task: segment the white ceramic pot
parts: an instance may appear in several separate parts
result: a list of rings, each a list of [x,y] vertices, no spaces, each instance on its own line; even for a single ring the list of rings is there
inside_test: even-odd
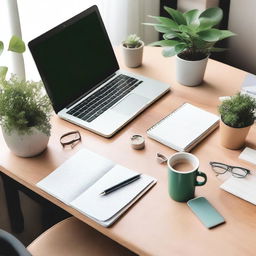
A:
[[[27,134],[21,135],[15,130],[11,131],[10,135],[2,126],[2,130],[3,136],[7,145],[12,152],[16,155],[22,157],[31,157],[35,156],[39,154],[46,149],[49,140],[49,136],[48,136],[35,128],[31,128],[32,132],[31,134]]]
[[[124,60],[126,66],[132,68],[140,66],[142,64],[143,52],[144,46],[144,42],[140,40],[141,46],[137,48],[130,48],[124,47],[122,44]]]
[[[190,86],[195,86],[200,84],[203,80],[204,75],[208,59],[208,56],[205,58],[201,60],[191,61],[185,60],[176,55],[176,78],[179,83],[183,85]]]

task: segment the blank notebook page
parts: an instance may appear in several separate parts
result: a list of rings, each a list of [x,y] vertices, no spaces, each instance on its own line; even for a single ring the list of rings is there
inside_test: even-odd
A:
[[[141,178],[111,193],[104,196],[99,194],[108,188],[139,173],[119,165],[116,165],[100,179],[83,193],[72,202],[70,203],[74,208],[91,217],[97,220],[102,221],[106,221],[111,218],[122,209],[127,205],[143,191],[153,182],[155,182],[155,179],[151,177],[144,174],[141,175]]]
[[[255,205],[256,205],[256,192],[255,194],[256,188],[256,176],[251,174],[249,174],[244,178],[239,178],[231,177],[224,182],[220,187],[224,190],[230,193],[247,201]]]
[[[217,115],[211,113],[194,106],[188,103],[185,103],[180,107],[158,123],[148,130],[148,135],[153,138],[164,144],[177,150],[183,151],[189,145],[218,122],[219,118]]]

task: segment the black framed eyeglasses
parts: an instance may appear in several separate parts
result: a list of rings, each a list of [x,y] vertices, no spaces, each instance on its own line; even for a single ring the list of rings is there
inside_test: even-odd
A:
[[[211,165],[212,169],[216,174],[216,176],[223,174],[227,173],[225,172],[229,172],[233,175],[232,176],[239,178],[243,178],[248,174],[250,174],[250,170],[247,169],[242,167],[234,166],[229,165],[218,162],[210,162],[209,164]]]

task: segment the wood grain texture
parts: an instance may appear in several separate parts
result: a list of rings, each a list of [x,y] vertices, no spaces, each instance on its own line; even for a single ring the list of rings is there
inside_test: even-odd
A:
[[[146,110],[109,140],[60,119],[55,114],[52,119],[52,133],[47,150],[40,156],[28,159],[17,157],[10,152],[0,134],[0,142],[1,151],[0,160],[0,168],[2,172],[59,206],[86,223],[140,255],[152,255],[156,256],[173,255],[255,255],[256,249],[256,207],[224,191],[219,188],[220,182],[210,168],[209,161],[217,161],[229,164],[240,165],[254,170],[255,166],[238,159],[241,150],[229,150],[222,147],[219,142],[219,129],[216,130],[191,151],[200,159],[200,169],[206,173],[208,177],[207,185],[196,188],[196,196],[205,196],[220,212],[226,220],[225,224],[211,230],[206,229],[193,214],[185,203],[177,203],[169,197],[167,189],[167,168],[157,162],[155,157],[157,152],[170,156],[176,151],[146,137],[146,130],[155,123],[185,102],[191,103],[206,110],[217,113],[218,97],[235,94],[239,89],[246,72],[218,62],[213,60],[209,60],[203,84],[197,87],[188,87],[180,85],[175,81],[175,58],[164,58],[161,54],[161,48],[145,47],[143,64],[140,68],[128,70],[154,78],[170,84],[172,90]],[[83,146],[129,168],[157,177],[158,183],[121,218],[111,228],[104,228],[36,187],[36,183],[46,176]],[[59,137],[64,133],[76,129],[80,130],[83,141],[72,150],[63,149],[59,142]],[[146,139],[146,146],[144,150],[136,151],[131,148],[129,139],[134,134],[142,134]],[[247,145],[256,148],[255,137],[256,133],[254,124],[247,138]],[[117,54],[121,68],[125,68],[122,59],[121,50],[117,49]]]

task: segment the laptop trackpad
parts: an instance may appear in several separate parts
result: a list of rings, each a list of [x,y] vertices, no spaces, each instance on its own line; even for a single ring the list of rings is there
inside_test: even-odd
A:
[[[110,109],[116,111],[125,115],[127,115],[129,116],[137,112],[147,104],[147,103],[151,100],[147,98],[133,93],[131,93],[112,108]]]

